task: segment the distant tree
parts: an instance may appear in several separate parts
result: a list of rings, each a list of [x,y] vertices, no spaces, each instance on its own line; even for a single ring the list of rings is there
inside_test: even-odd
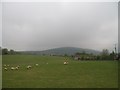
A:
[[[108,49],[103,49],[103,50],[101,54],[102,59],[104,60],[108,60],[109,58],[109,53]]]
[[[42,55],[45,56],[44,52]]]
[[[84,51],[82,51],[82,54],[85,55],[87,53]]]
[[[103,49],[102,54],[103,55],[109,55],[109,53],[108,49]]]
[[[3,48],[5,49],[2,49],[2,55],[6,55],[10,53],[9,52],[7,48]]]
[[[64,56],[67,57],[68,56],[65,52]]]
[[[85,57],[83,56],[81,56],[81,60],[85,60]]]
[[[118,58],[116,59],[120,60],[120,53],[118,53]]]
[[[114,60],[116,55],[115,54],[113,50],[111,54],[110,52],[110,59],[113,60]]]
[[[15,51],[11,49],[9,52],[9,54],[13,55],[14,53],[15,55]]]
[[[75,55],[80,55],[82,53],[76,52]]]
[[[91,57],[93,54],[94,53],[90,53]]]

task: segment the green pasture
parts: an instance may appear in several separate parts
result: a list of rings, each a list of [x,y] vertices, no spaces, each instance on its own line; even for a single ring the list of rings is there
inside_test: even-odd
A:
[[[116,61],[76,61],[71,58],[67,58],[69,63],[68,65],[64,65],[63,62],[65,61],[65,57],[52,56],[48,56],[30,55],[3,55],[2,60],[2,87],[5,88],[117,88],[118,86],[118,62]],[[20,65],[20,66],[19,70],[10,70],[10,67],[14,67],[18,65]],[[6,70],[5,72],[3,64],[9,65],[7,72]],[[31,65],[32,67],[31,69],[27,70],[26,67],[27,65]],[[37,66],[35,66],[35,64],[40,64]]]

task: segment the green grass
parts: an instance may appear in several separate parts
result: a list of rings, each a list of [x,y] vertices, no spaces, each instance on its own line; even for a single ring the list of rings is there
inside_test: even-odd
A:
[[[2,67],[1,69],[2,65],[2,55],[0,55],[0,89],[2,89]]]
[[[20,65],[20,69],[18,71],[16,70],[11,71],[9,66],[8,69],[8,71],[3,70],[2,82],[3,88],[117,88],[118,86],[118,62],[116,61],[75,61],[71,59],[69,59],[69,64],[67,65],[63,65],[63,63],[65,59],[64,57],[48,56],[22,55],[10,55],[6,56],[3,56],[2,64],[8,64],[11,66],[13,66]],[[26,67],[27,65],[31,65],[32,67],[32,69],[31,70],[27,70]],[[35,65],[37,62],[39,65],[37,68]]]

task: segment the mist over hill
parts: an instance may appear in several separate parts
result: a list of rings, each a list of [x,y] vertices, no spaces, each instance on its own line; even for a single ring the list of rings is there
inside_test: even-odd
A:
[[[49,55],[53,54],[51,55],[65,55],[65,54],[69,55],[73,55],[78,52],[80,53],[84,52],[89,54],[93,53],[92,54],[96,55],[100,54],[100,51],[90,49],[86,49],[73,47],[62,47],[58,48],[55,48],[41,51],[22,51],[22,53],[29,54],[34,54],[41,55],[45,54]]]

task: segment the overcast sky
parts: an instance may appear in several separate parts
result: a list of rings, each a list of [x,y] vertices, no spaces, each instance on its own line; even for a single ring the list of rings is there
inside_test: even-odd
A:
[[[2,25],[3,30],[2,33],[2,46],[10,49],[19,50],[42,50],[59,47],[74,47],[87,48],[96,50],[100,50],[100,51],[105,48],[111,50],[115,49],[114,48],[114,44],[119,42],[118,41],[118,3],[116,2],[97,2],[84,2],[86,3],[80,2],[73,2],[75,3],[69,2],[56,2],[58,3],[52,2],[35,2],[23,2],[19,3],[11,2],[13,3],[4,2],[2,8]]]

